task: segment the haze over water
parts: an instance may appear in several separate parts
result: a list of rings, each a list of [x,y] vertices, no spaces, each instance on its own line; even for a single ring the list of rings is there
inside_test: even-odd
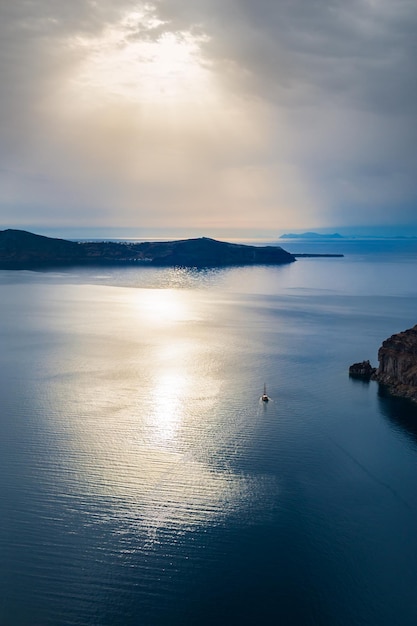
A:
[[[0,494],[2,502],[0,592],[0,622],[2,626],[67,626],[262,624],[414,626],[417,620],[417,558],[415,470],[417,458],[417,406],[388,396],[374,381],[368,384],[351,380],[347,374],[350,363],[368,358],[376,366],[378,349],[384,338],[417,324],[416,241],[281,243],[286,250],[297,252],[345,252],[345,258],[300,259],[292,265],[196,271],[181,269],[76,269],[60,272],[0,272],[1,367]],[[259,402],[265,381],[271,402]]]

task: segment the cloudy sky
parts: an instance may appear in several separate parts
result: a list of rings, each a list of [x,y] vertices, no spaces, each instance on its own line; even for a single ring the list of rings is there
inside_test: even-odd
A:
[[[87,229],[135,235],[161,230],[218,235],[225,232],[268,234],[300,229],[354,229],[358,227],[417,230],[417,4],[415,0],[161,0],[142,2],[126,0],[0,0],[0,226],[77,235]]]

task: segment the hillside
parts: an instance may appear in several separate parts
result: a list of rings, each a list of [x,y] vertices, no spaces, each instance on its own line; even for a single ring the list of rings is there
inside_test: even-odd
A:
[[[273,264],[282,264],[295,262],[295,257],[278,246],[267,246],[261,247],[223,242],[208,238],[201,238],[164,242],[123,243],[115,242],[76,242],[42,236],[25,231],[9,229],[0,231],[0,269],[32,269],[59,266],[78,265],[141,264],[162,266],[215,267],[234,265]]]

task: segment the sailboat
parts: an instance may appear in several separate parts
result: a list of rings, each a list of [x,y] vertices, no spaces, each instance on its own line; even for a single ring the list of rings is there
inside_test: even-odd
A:
[[[261,400],[264,402],[268,402],[269,400],[269,398],[266,391],[266,384],[264,384],[264,388],[263,393],[261,397]]]

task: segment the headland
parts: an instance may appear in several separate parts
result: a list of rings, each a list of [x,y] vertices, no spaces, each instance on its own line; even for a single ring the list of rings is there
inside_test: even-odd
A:
[[[48,237],[21,230],[7,229],[0,232],[0,269],[36,269],[80,265],[126,265],[177,266],[201,268],[246,265],[279,265],[293,263],[296,257],[279,246],[256,246],[224,242],[205,237],[172,241],[154,242],[76,241]]]
[[[393,335],[384,341],[378,351],[378,358],[379,364],[377,368],[372,367],[369,361],[353,364],[349,369],[349,374],[354,377],[358,377],[370,380],[374,380],[385,386],[391,394],[410,399],[417,403],[417,325],[409,329]]]

